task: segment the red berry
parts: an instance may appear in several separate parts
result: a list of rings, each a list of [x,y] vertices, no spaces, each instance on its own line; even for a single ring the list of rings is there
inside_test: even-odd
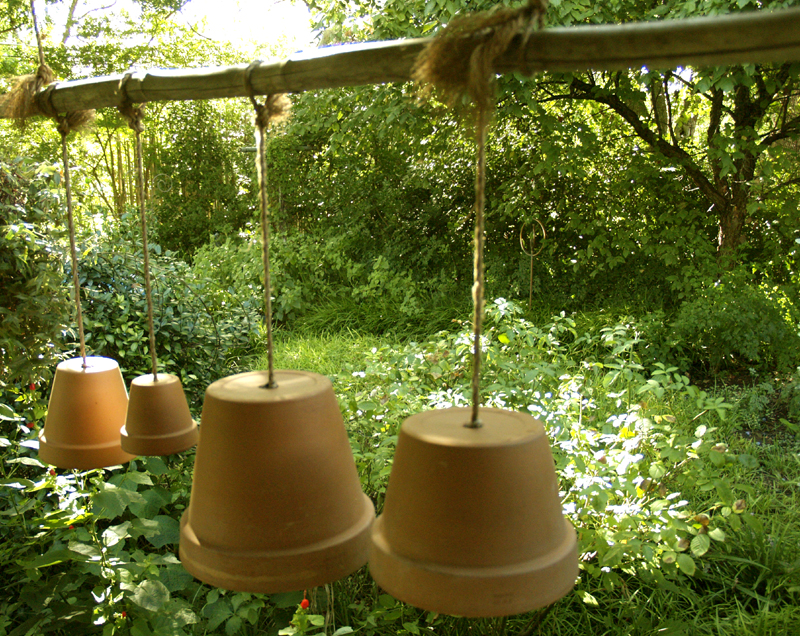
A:
[[[56,471],[52,468],[48,471],[51,476],[55,476],[56,475]]]
[[[36,389],[36,385],[34,383],[30,383],[28,387],[31,392],[32,392]]]
[[[74,525],[69,525],[69,530],[74,530]]]
[[[310,603],[308,599],[305,598],[301,601],[300,606],[301,608],[305,610],[306,609],[309,607]]]
[[[127,613],[124,611],[122,613],[121,611],[121,616],[124,620],[127,616]]]

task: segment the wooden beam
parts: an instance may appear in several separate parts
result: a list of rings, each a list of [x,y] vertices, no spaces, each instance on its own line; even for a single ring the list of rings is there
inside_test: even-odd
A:
[[[615,70],[627,68],[672,68],[685,65],[700,66],[793,61],[800,60],[800,7],[773,12],[750,12],[721,16],[610,25],[553,28],[533,33],[523,53],[516,42],[495,66],[498,73],[550,71]],[[332,46],[297,54],[284,61],[261,63],[251,73],[252,86],[257,94],[284,92],[295,93],[317,89],[408,81],[415,59],[429,39],[408,40]],[[241,97],[248,95],[243,82],[247,65],[227,67],[151,71],[135,73],[127,83],[127,95],[134,103]],[[118,88],[121,74],[88,79],[57,83],[51,93],[51,103],[60,112],[117,106],[120,100]]]

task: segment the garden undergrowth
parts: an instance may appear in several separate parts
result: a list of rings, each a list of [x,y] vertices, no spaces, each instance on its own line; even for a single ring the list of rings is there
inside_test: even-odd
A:
[[[759,392],[699,389],[674,365],[651,360],[644,328],[635,319],[561,315],[533,324],[515,304],[499,299],[488,307],[483,345],[484,363],[482,390],[485,405],[528,412],[542,420],[549,435],[562,490],[563,510],[578,531],[581,568],[575,591],[548,609],[507,619],[473,620],[437,615],[402,604],[376,587],[365,568],[345,579],[307,593],[309,608],[299,606],[304,594],[261,595],[226,592],[205,586],[186,573],[176,558],[179,518],[188,502],[194,453],[166,458],[143,458],[111,471],[51,471],[36,459],[35,433],[44,415],[23,403],[1,407],[3,456],[0,498],[0,636],[46,633],[159,634],[423,634],[726,634],[800,634],[800,443],[792,410],[785,410],[783,434],[768,440],[748,435],[770,404]],[[344,332],[325,334],[276,332],[276,366],[320,372],[333,379],[364,490],[381,510],[398,431],[404,417],[426,409],[468,405],[470,366],[469,324],[427,338],[390,342],[384,337]],[[264,368],[263,360],[251,358],[240,367]]]

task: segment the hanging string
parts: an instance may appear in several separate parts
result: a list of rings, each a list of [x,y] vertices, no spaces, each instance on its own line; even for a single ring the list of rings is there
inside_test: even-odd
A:
[[[54,81],[54,74],[45,61],[43,46],[36,15],[34,0],[30,4],[32,20],[37,41],[39,67],[36,74],[19,77],[5,100],[6,107],[20,128],[24,128],[28,117],[42,114],[52,118],[57,122],[57,129],[61,137],[63,172],[67,212],[67,223],[70,242],[70,254],[80,352],[83,368],[87,368],[85,337],[80,296],[80,288],[70,172],[67,138],[70,133],[86,126],[93,120],[94,111],[75,111],[61,115],[52,104],[52,85],[42,93],[42,88]]]
[[[119,89],[122,96],[122,101],[118,109],[126,120],[129,126],[135,133],[136,182],[143,251],[143,268],[147,308],[150,353],[153,382],[158,382],[158,371],[154,322],[154,311],[152,298],[145,202],[143,157],[141,134],[144,130],[143,118],[144,114],[144,105],[134,106],[128,96],[126,87],[133,73],[126,73],[120,82]]]
[[[67,207],[67,221],[70,243],[71,266],[75,299],[78,330],[79,335],[80,355],[83,359],[82,368],[87,368],[84,327],[83,325],[78,268],[77,251],[75,233],[69,163],[67,137],[71,131],[68,117],[58,117],[58,130],[61,136],[62,144],[62,155],[65,191]]]
[[[475,129],[477,146],[475,192],[474,282],[472,291],[474,308],[473,325],[472,413],[467,427],[478,428],[482,426],[479,416],[480,402],[481,343],[484,301],[485,182],[486,178],[486,162],[485,155],[486,133],[494,103],[494,63],[508,48],[515,37],[522,36],[521,55],[532,30],[542,26],[546,0],[529,0],[527,5],[516,9],[502,8],[483,13],[468,15],[455,19],[433,39],[420,55],[412,72],[413,78],[424,85],[423,94],[430,94],[430,86],[438,89],[446,104],[455,105],[468,96],[475,105]]]
[[[274,345],[273,341],[270,266],[269,248],[270,244],[269,207],[267,184],[266,135],[270,122],[279,120],[285,117],[289,108],[289,101],[285,94],[269,94],[262,105],[256,100],[251,81],[252,72],[261,62],[255,61],[249,65],[244,74],[244,83],[255,112],[255,126],[257,133],[257,154],[256,165],[259,184],[259,195],[262,237],[262,255],[264,274],[264,299],[267,336],[268,381],[264,388],[276,388],[277,384],[274,377]]]
[[[473,321],[473,370],[471,382],[472,396],[472,412],[469,427],[478,428],[482,425],[479,418],[479,408],[481,400],[480,392],[481,354],[481,341],[484,306],[484,250],[485,228],[485,184],[486,176],[485,155],[486,133],[489,115],[486,107],[479,107],[476,119],[476,128],[477,146],[475,192],[476,197],[475,212],[474,264],[473,303],[474,308]]]

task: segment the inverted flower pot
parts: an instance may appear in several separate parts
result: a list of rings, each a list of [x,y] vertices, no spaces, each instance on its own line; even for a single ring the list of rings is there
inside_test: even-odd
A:
[[[63,361],[57,366],[44,428],[39,435],[39,457],[42,462],[62,468],[86,470],[117,465],[129,461],[135,457],[121,448],[119,431],[125,420],[128,401],[126,389],[117,362],[107,357],[87,357],[85,369],[83,357]]]
[[[213,383],[206,391],[190,503],[181,520],[180,557],[186,569],[201,581],[230,590],[267,593],[301,590],[327,583],[350,574],[366,563],[374,514],[372,502],[362,493],[349,442],[330,381],[322,375],[300,371],[276,371],[277,388],[267,389],[268,373],[259,371],[231,376]]]
[[[125,424],[120,431],[122,449],[130,453],[145,456],[168,455],[184,451],[196,445],[198,438],[198,428],[191,416],[183,389],[179,378],[171,374],[146,374],[132,380]]]
[[[526,414],[497,409],[480,409],[481,428],[468,428],[471,409],[455,408],[418,413],[402,423],[382,515],[377,519],[372,532],[370,571],[377,584],[397,599],[428,611],[470,617],[504,616],[524,612],[553,603],[571,590],[578,575],[576,532],[562,514],[557,478],[549,444],[541,422]]]

